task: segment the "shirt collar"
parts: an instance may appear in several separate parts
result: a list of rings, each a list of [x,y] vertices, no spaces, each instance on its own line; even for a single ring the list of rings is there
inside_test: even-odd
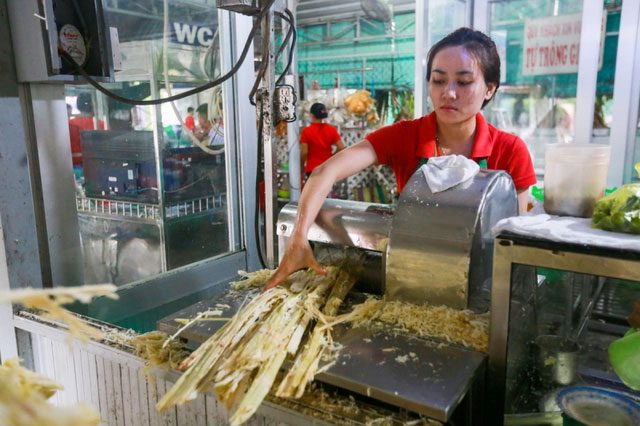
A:
[[[419,141],[417,151],[417,156],[421,158],[429,158],[434,156],[436,145],[436,135],[437,127],[436,116],[434,112],[422,117],[420,121],[420,130],[419,134],[423,135]]]
[[[428,158],[433,157],[436,149],[436,139],[437,127],[436,114],[433,112],[421,118],[420,129],[420,134],[424,136],[420,139],[417,150],[417,157]],[[493,147],[493,141],[490,136],[488,124],[481,113],[476,113],[476,133],[474,143],[470,157],[473,159],[488,158],[491,154]]]
[[[493,140],[491,137],[489,130],[489,126],[485,119],[481,113],[476,113],[476,133],[473,148],[472,146],[471,158],[473,159],[488,158],[491,154],[493,147]]]

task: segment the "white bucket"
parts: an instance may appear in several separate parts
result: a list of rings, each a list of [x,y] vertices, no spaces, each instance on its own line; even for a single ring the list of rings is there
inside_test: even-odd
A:
[[[583,217],[591,217],[596,201],[603,196],[606,183],[610,158],[610,145],[597,144],[559,143],[546,145],[545,151],[544,208],[546,212],[550,214]]]

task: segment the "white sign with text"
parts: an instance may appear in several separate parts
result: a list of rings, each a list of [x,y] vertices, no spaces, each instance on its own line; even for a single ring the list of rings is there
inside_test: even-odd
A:
[[[578,72],[581,27],[583,16],[579,13],[569,15],[555,16],[525,20],[523,50],[522,75],[538,75],[572,73]],[[600,56],[598,70],[602,65],[602,58],[604,39],[604,32],[606,24],[606,14],[603,14],[603,20],[600,29],[601,33]]]

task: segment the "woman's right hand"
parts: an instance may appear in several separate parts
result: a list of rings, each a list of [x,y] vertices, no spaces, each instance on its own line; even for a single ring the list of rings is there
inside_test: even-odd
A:
[[[317,262],[309,243],[306,237],[297,235],[291,238],[278,268],[265,285],[263,291],[268,290],[284,282],[288,276],[297,271],[303,269],[310,268],[320,275],[326,275],[326,269]]]
[[[376,153],[372,145],[365,140],[337,153],[315,169],[307,181],[300,197],[294,230],[279,266],[275,273],[266,283],[263,292],[280,284],[292,273],[302,269],[309,268],[322,275],[326,275],[326,270],[315,259],[307,238],[307,232],[315,220],[327,195],[336,181],[343,179],[377,163]]]

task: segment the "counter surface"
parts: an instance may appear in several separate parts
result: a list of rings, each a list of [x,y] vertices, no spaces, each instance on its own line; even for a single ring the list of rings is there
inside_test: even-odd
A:
[[[437,342],[400,334],[389,329],[374,330],[364,327],[355,328],[337,327],[334,331],[334,340],[343,346],[336,363],[326,371],[317,375],[316,380],[427,416],[446,423],[476,378],[484,374],[486,356],[478,352]],[[180,326],[174,319],[179,318],[193,318],[200,312],[210,309],[221,309],[223,318],[229,318],[239,309],[245,299],[257,293],[253,292],[227,291],[216,299],[200,302],[159,321],[157,329],[174,334]],[[186,329],[181,336],[189,340],[189,345],[196,346],[204,341],[223,325],[225,321],[201,321]]]

